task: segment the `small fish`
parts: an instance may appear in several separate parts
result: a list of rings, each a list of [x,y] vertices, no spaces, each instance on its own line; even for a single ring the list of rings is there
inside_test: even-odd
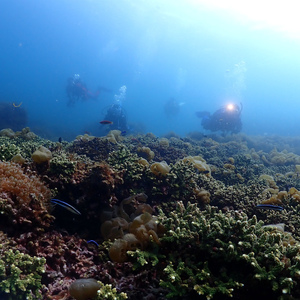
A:
[[[105,120],[98,122],[103,125],[112,125],[113,123],[113,122],[108,120]]]
[[[59,137],[58,142],[61,143],[62,141],[62,137]]]
[[[62,207],[75,214],[80,215],[82,214],[75,208],[71,205],[61,200],[57,199],[51,199],[51,203],[54,205],[58,205]]]
[[[98,248],[99,244],[95,241],[93,240],[89,240],[89,241],[86,242],[88,243],[92,243],[96,245]]]
[[[127,132],[128,131],[125,130],[121,131],[121,136],[126,136]]]
[[[275,205],[267,204],[259,204],[261,205],[257,205],[256,208],[261,209],[273,210],[278,211],[282,211],[283,209],[283,207]]]

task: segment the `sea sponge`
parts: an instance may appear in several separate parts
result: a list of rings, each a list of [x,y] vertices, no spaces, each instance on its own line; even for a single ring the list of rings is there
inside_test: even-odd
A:
[[[144,158],[145,158],[149,161],[153,160],[153,159],[155,155],[155,153],[148,147],[142,146],[144,147],[138,147],[137,152],[138,154]]]
[[[37,138],[37,135],[32,132],[31,132],[29,127],[26,127],[24,128],[20,131],[16,131],[15,133],[15,137],[19,137],[23,139],[28,141],[31,140],[35,140],[33,139]]]
[[[117,217],[110,220],[105,221],[101,226],[101,231],[102,235],[105,240],[109,240],[107,239],[113,240],[117,238],[122,238],[124,235],[124,230],[127,230],[128,228],[128,223],[125,219],[120,217]]]
[[[147,212],[144,213],[136,217],[133,221],[129,226],[129,231],[134,234],[137,238],[142,244],[143,248],[147,246],[150,241],[150,236],[152,236],[153,240],[158,244],[160,243],[156,231],[157,231],[157,227],[156,218],[153,218],[152,215]]]
[[[276,196],[278,195],[274,195],[269,198],[265,200],[262,200],[261,203],[262,204],[279,205],[282,205],[282,201]]]
[[[14,138],[16,137],[15,133],[12,129],[8,128],[4,128],[6,129],[2,129],[0,132],[0,136],[8,137],[10,138]]]
[[[141,249],[142,248],[142,244],[141,243],[134,234],[130,233],[129,233],[125,235],[124,234],[123,241],[124,239],[127,243],[127,251],[129,250],[133,251],[137,249]]]
[[[294,187],[293,187],[288,191],[288,195],[291,196],[291,199],[294,200],[299,203],[300,201],[300,192]]]
[[[21,154],[17,154],[15,155],[11,158],[11,160],[12,162],[17,163],[21,165],[23,165],[25,161],[25,157],[24,159]]]
[[[76,136],[75,141],[79,141],[88,142],[93,140],[94,138],[95,140],[95,136],[92,136],[88,134],[83,134],[85,135],[80,135]]]
[[[153,216],[147,211],[134,218],[127,229],[127,233],[116,239],[112,245],[109,250],[109,255],[112,261],[117,262],[124,262],[128,260],[127,251],[133,251],[137,249],[146,249],[150,242],[153,241],[157,244],[161,244],[160,243],[158,235],[163,234],[165,229],[157,225],[157,218]],[[115,229],[120,231],[118,231],[119,234],[121,229],[123,235],[123,230],[119,227],[111,227],[114,221],[107,221],[103,223],[101,228],[102,234],[104,238],[108,237],[111,238],[112,234],[111,230]],[[119,223],[122,218],[118,217],[111,220],[118,220]],[[150,208],[143,203],[143,207],[147,210]],[[132,198],[130,197],[124,200]],[[126,231],[125,227],[124,231]]]
[[[195,196],[197,201],[202,204],[209,204],[210,202],[210,193],[206,190],[200,190],[197,188],[195,188],[194,191]]]
[[[91,278],[86,278],[88,279],[79,279],[74,281],[69,287],[69,292],[70,296],[71,296],[77,300],[88,300],[96,297],[97,296],[97,292],[101,287],[101,286],[95,279]]]
[[[166,176],[169,172],[171,168],[170,167],[167,163],[168,162],[163,161],[161,162],[157,162],[153,163],[150,167],[151,172],[155,175],[158,176]]]
[[[169,146],[169,140],[166,138],[160,138],[162,139],[158,139],[160,140],[158,141],[160,146],[164,148],[168,148]]]
[[[278,186],[276,184],[276,182],[275,182],[273,177],[269,175],[265,174],[261,174],[263,175],[260,175],[259,180],[263,180],[267,183],[269,187],[276,189],[278,189]]]
[[[127,253],[126,253],[128,249],[127,246],[127,241],[122,239],[116,239],[110,248],[109,251],[109,255],[112,260],[112,261],[122,263],[120,262],[125,262],[127,259]]]
[[[52,155],[52,154],[50,150],[43,146],[41,146],[32,154],[32,158],[35,163],[40,164],[51,161]]]
[[[210,176],[211,172],[211,171],[210,167],[209,167],[204,159],[200,156],[188,156],[183,158],[182,161],[193,165],[198,171],[207,175],[208,176]]]
[[[261,204],[281,205],[283,204],[283,200],[287,199],[288,195],[289,194],[285,191],[280,191],[269,188],[265,190],[264,189],[263,194],[266,194],[266,190],[270,192],[271,192],[272,196],[269,198],[261,201]]]
[[[225,163],[223,166],[224,168],[230,170],[234,170],[235,168],[235,166],[234,165],[229,163]]]
[[[138,161],[138,163],[146,167],[149,167],[149,164],[147,160],[143,158],[140,158]]]
[[[115,144],[122,141],[125,138],[120,134],[123,133],[119,130],[112,130],[107,134],[106,139],[112,143]]]
[[[234,158],[233,157],[229,157],[228,160],[228,161],[230,164],[234,164],[235,162]]]

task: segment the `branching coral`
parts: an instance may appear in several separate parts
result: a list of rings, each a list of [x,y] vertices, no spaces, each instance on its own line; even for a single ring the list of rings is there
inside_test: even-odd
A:
[[[5,161],[9,160],[15,155],[19,153],[20,149],[15,144],[11,143],[10,139],[8,138],[1,137],[0,139],[1,143],[0,150],[0,159]]]
[[[200,174],[196,172],[195,167],[190,163],[181,160],[170,166],[170,170],[163,176],[155,176],[152,180],[152,185],[151,194],[154,196],[158,196],[166,198],[170,198],[178,200],[196,200],[200,203],[205,204],[210,201],[208,201],[207,197],[205,198],[203,193],[199,195],[200,189],[199,185],[197,184]],[[207,178],[204,174],[203,176]]]
[[[118,146],[119,145],[110,143],[106,138],[95,138],[91,140],[84,140],[80,139],[78,140],[74,140],[68,148],[68,152],[75,153],[79,155],[84,155],[87,157],[96,161],[102,161],[107,159],[109,154],[110,153],[118,147]]]
[[[24,254],[16,250],[9,249],[8,251],[2,252],[0,258],[0,290],[5,293],[10,295],[10,299],[17,299],[21,300],[26,299],[30,300],[35,299],[41,299],[42,295],[41,294],[42,282],[41,284],[42,275],[45,270],[45,259],[38,257],[32,257],[27,254]]]
[[[169,297],[188,295],[204,295],[208,299],[221,294],[225,296],[234,297],[241,299],[250,293],[252,297],[265,295],[269,297],[276,298],[287,293],[298,293],[296,287],[299,283],[300,251],[298,243],[287,243],[286,233],[263,227],[263,223],[257,221],[255,216],[249,220],[244,213],[234,211],[224,214],[211,207],[207,207],[206,211],[200,211],[194,203],[186,206],[179,202],[176,210],[167,217],[162,213],[160,219],[167,229],[167,233],[161,240],[167,259],[167,265],[164,270],[165,276],[161,282],[161,286],[169,288]],[[264,292],[261,291],[260,286],[264,286]]]
[[[123,146],[116,151],[111,152],[108,159],[109,164],[116,170],[119,171],[123,171],[124,173],[124,178],[125,182],[124,183],[132,184],[142,178],[146,166],[142,165],[144,164],[139,163],[139,157],[135,154],[131,153],[128,148],[127,148]]]
[[[70,177],[75,172],[76,168],[76,161],[71,160],[69,156],[63,151],[59,151],[59,152],[54,153],[53,157],[50,162],[50,164],[49,173],[57,175],[60,177]]]

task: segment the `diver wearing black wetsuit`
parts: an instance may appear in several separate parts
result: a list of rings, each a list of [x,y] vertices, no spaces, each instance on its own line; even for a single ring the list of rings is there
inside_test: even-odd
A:
[[[201,124],[204,129],[209,130],[214,132],[221,131],[223,135],[230,133],[236,133],[240,132],[242,128],[242,124],[240,116],[241,115],[242,107],[235,104],[231,104],[222,107],[212,114],[212,115],[208,112],[198,112],[196,113],[199,118],[202,118]]]

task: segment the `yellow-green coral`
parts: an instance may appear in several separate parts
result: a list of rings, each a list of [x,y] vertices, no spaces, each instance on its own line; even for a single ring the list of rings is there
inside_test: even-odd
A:
[[[71,161],[67,155],[64,151],[60,151],[53,154],[53,157],[50,162],[50,167],[49,172],[55,174],[56,174],[61,177],[68,176],[72,175],[75,172],[76,168],[76,163],[75,161]]]
[[[55,147],[56,143],[37,137],[33,139],[28,140],[21,137],[17,137],[13,139],[4,136],[0,136],[0,160],[6,161],[10,160],[13,156],[17,154],[21,154],[25,159],[31,159],[31,155],[36,149],[42,145],[46,147]]]
[[[146,167],[142,164],[138,162],[140,158],[135,154],[131,153],[129,149],[122,145],[119,149],[110,153],[108,160],[109,163],[115,170],[124,172],[124,179],[131,183],[142,178],[145,168]]]
[[[104,300],[102,299],[111,300],[122,300],[127,299],[127,294],[123,292],[119,293],[117,292],[116,288],[113,288],[112,285],[108,284],[103,284],[102,282],[98,281],[98,282],[101,286],[101,287],[98,291],[98,296],[97,294],[96,300]]]
[[[0,160],[4,161],[8,161],[9,160],[14,156],[20,152],[20,151],[19,147],[12,143],[10,139],[7,137],[0,137]]]
[[[30,255],[21,253],[17,250],[10,249],[2,253],[0,257],[0,290],[4,293],[9,294],[10,299],[18,300],[29,299],[27,300],[38,299],[42,299],[41,290],[42,286],[41,281],[42,275],[45,270],[45,265],[46,261],[45,258],[35,257],[31,257]]]
[[[264,290],[270,298],[276,299],[282,295],[295,292],[295,287],[299,285],[300,251],[299,243],[292,239],[287,233],[279,231],[273,228],[263,227],[263,221],[258,222],[255,216],[249,219],[243,212],[232,211],[225,214],[215,208],[208,206],[206,210],[202,211],[194,204],[188,203],[186,207],[179,201],[176,211],[172,211],[168,217],[161,211],[160,219],[167,231],[166,236],[160,239],[166,255],[164,271],[165,275],[161,280],[161,286],[169,290],[168,297],[188,295],[192,297],[196,293],[210,299],[217,295],[222,295],[241,299],[251,292],[253,297],[258,296],[261,291],[260,287],[264,285]]]

